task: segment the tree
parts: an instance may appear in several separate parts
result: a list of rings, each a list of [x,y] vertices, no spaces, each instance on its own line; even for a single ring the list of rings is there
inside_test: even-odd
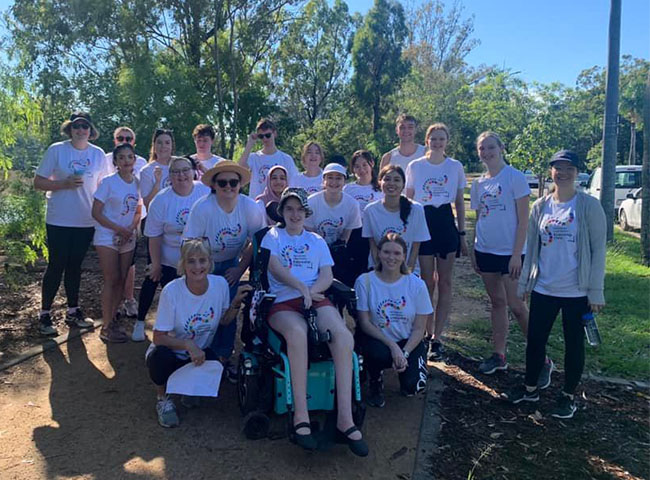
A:
[[[382,110],[382,101],[399,87],[400,80],[408,73],[409,63],[401,57],[404,46],[407,30],[402,6],[393,0],[375,0],[374,6],[369,10],[362,25],[355,34],[352,50],[352,61],[354,72],[352,79],[354,90],[361,104],[372,111],[372,132],[376,133],[379,129]]]
[[[640,59],[634,59],[628,55],[624,55],[621,69],[620,90],[620,111],[622,116],[627,119],[630,125],[630,135],[628,155],[628,164],[632,165],[636,164],[637,156],[636,143],[637,145],[637,130],[643,129],[643,110],[645,85],[648,73],[650,70],[650,62]]]
[[[650,72],[647,73],[645,86],[643,115],[644,121],[644,136],[643,140],[644,144],[643,153],[642,180],[642,202],[641,241],[642,257],[645,265],[650,266]]]
[[[285,98],[290,110],[303,125],[312,126],[317,119],[325,116],[331,109],[332,103],[340,94],[349,71],[349,51],[354,25],[353,17],[349,14],[347,4],[341,0],[336,0],[333,6],[329,8],[327,0],[311,0],[304,8],[301,16],[289,26],[287,34],[282,41],[272,66],[272,72],[278,77],[277,90],[281,98]]]

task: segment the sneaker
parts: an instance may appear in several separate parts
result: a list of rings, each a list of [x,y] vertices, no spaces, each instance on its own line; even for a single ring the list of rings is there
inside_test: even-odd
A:
[[[128,299],[123,301],[123,307],[125,315],[129,318],[136,318],[138,313],[138,305],[135,299],[131,298],[133,299]]]
[[[131,340],[135,342],[141,342],[145,340],[145,322],[143,321],[137,321],[134,323],[133,332],[132,330]]]
[[[229,382],[236,385],[238,382],[238,377],[239,375],[237,366],[227,361],[224,367],[226,377]]]
[[[540,373],[538,378],[537,385],[538,389],[542,390],[548,388],[551,383],[551,375],[554,369],[554,365],[553,361],[549,358],[547,358]]]
[[[156,410],[158,418],[158,423],[163,427],[168,428],[175,427],[179,425],[179,420],[174,403],[167,395],[163,398],[158,400],[156,406]]]
[[[111,343],[124,343],[128,341],[128,336],[121,330],[117,324],[114,320],[108,327],[105,327],[100,330],[100,339],[106,342]]]
[[[369,385],[369,392],[368,397],[365,402],[372,407],[381,408],[385,406],[384,388],[383,383],[383,379],[381,376],[375,380],[370,380]]]
[[[493,353],[493,355],[487,359],[482,362],[479,366],[479,370],[481,373],[489,375],[494,373],[498,370],[507,370],[508,366],[505,356],[498,353]]]
[[[66,316],[65,322],[71,327],[84,328],[90,328],[94,326],[93,319],[85,317],[81,308],[77,307],[73,313],[68,312]]]
[[[117,308],[115,314],[118,317],[123,317],[127,315],[126,313],[126,309],[125,302],[127,301],[122,301]]]
[[[501,394],[500,398],[509,402],[513,404],[517,404],[523,401],[531,402],[535,402],[539,401],[539,391],[537,388],[532,391],[528,391],[525,385],[521,384],[507,392]]]
[[[39,333],[44,336],[57,336],[58,333],[55,327],[54,327],[49,313],[45,313],[39,316]]]
[[[188,409],[191,409],[196,408],[200,406],[200,397],[196,396],[182,395],[181,398],[181,404]]]
[[[434,362],[442,360],[444,353],[444,348],[442,344],[438,341],[432,340],[429,345],[429,349],[427,357],[428,361]]]
[[[563,419],[568,419],[572,418],[577,408],[574,400],[564,393],[561,393],[558,398],[556,406],[553,410],[551,414],[553,417]]]

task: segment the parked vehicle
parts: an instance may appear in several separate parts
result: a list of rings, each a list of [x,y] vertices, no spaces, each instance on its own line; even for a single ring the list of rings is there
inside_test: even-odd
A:
[[[616,165],[615,192],[615,212],[617,215],[622,202],[626,199],[628,194],[641,187],[641,165]],[[602,168],[598,167],[593,171],[586,188],[586,192],[592,196],[600,199],[600,195],[602,186]]]
[[[642,189],[638,188],[632,192],[627,194],[627,198],[622,201],[618,211],[618,218],[620,227],[624,230],[629,230],[632,228],[637,229],[641,229],[641,218],[642,202],[641,193]]]
[[[575,182],[576,188],[578,190],[583,190],[587,187],[590,177],[591,176],[587,173],[579,173]]]

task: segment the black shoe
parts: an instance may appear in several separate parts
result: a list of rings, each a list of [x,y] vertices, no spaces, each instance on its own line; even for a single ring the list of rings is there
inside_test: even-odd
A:
[[[374,380],[370,380],[369,385],[369,394],[366,403],[372,407],[381,408],[385,406],[385,402],[383,380],[382,375],[378,379]]]
[[[363,457],[367,456],[369,452],[368,446],[363,438],[356,440],[352,439],[348,436],[359,430],[356,426],[352,426],[344,432],[337,429],[337,443],[346,443],[348,446],[351,452],[358,456]]]
[[[49,313],[45,313],[39,316],[39,332],[41,335],[50,337],[53,336],[57,336],[58,332],[54,326]]]
[[[311,432],[311,427],[310,423],[306,422],[302,422],[293,426],[293,431],[291,435],[290,434],[290,439],[292,442],[306,450],[312,451],[317,449],[318,445],[316,440]],[[298,434],[297,431],[302,428],[306,428],[310,429],[310,433],[306,434]]]
[[[437,341],[433,340],[430,343],[427,357],[427,361],[434,362],[442,360],[444,353],[444,349],[443,344]]]
[[[90,318],[86,318],[82,310],[78,307],[74,313],[67,313],[65,321],[69,326],[80,328],[89,328],[94,326],[94,321]]]
[[[568,419],[572,418],[574,414],[577,409],[574,399],[563,393],[561,393],[558,398],[556,406],[553,410],[551,414],[553,417],[563,419]]]
[[[528,391],[525,385],[521,384],[507,392],[501,394],[500,398],[509,402],[513,404],[517,404],[523,401],[531,402],[535,402],[539,401],[539,391],[536,387],[534,391]]]
[[[554,364],[551,359],[547,358],[539,375],[537,385],[538,389],[542,390],[548,388],[551,383],[551,375],[554,369]]]

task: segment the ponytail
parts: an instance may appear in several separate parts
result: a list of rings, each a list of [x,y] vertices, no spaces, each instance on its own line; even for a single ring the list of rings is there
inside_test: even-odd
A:
[[[400,195],[399,204],[399,214],[404,226],[406,227],[408,223],[408,218],[412,210],[413,202],[404,195]]]

